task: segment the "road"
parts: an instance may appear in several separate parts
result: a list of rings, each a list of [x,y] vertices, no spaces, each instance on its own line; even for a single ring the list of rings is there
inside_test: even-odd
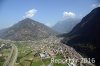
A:
[[[3,65],[4,66],[14,66],[14,65],[16,62],[18,55],[18,51],[17,47],[13,44],[11,44],[12,47],[11,52]]]

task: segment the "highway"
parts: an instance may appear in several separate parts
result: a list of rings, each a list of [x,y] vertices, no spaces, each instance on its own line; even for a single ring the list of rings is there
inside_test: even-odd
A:
[[[12,48],[10,53],[8,57],[4,63],[3,66],[14,66],[14,65],[16,62],[18,55],[18,51],[17,47],[13,44],[11,44]]]

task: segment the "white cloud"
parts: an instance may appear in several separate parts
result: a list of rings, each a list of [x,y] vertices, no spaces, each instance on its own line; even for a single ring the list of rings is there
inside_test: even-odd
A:
[[[52,27],[52,24],[51,23],[47,23],[44,25],[51,27]]]
[[[77,15],[76,14],[72,12],[68,12],[64,11],[63,13],[63,17],[68,18],[73,18]]]
[[[37,11],[36,9],[32,9],[24,13],[27,15],[23,16],[25,18],[30,18],[34,16],[36,16],[34,15],[38,12]]]
[[[93,8],[100,7],[100,4],[92,4],[92,6]]]

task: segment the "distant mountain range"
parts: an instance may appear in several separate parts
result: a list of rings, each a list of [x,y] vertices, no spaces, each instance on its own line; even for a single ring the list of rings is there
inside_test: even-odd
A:
[[[56,32],[50,28],[46,26],[45,25],[31,19],[29,18],[27,18],[23,20],[18,22],[17,24],[13,25],[13,26],[6,29],[0,31],[0,38],[4,39],[15,40],[19,41],[20,39],[20,41],[23,40],[33,40],[37,39],[46,38],[50,36],[55,35],[58,33]]]
[[[96,60],[96,62],[97,66],[99,66],[100,64],[100,7],[93,9],[90,13],[83,18],[80,23],[79,23],[73,28],[71,32],[68,33],[63,35],[65,37],[62,41],[62,42],[67,44],[68,45],[72,46],[73,47],[78,51],[87,56],[90,58],[95,58]]]
[[[65,19],[67,20],[60,21],[51,28],[60,33],[66,33],[70,32],[75,25],[79,23],[81,19],[77,18],[68,18],[70,19]]]

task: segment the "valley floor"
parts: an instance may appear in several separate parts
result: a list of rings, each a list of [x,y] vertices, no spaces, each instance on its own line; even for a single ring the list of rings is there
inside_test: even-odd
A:
[[[68,61],[66,62],[54,61],[51,59],[55,59],[60,60],[58,59],[65,60],[70,58],[72,59],[74,58],[80,60],[82,58],[84,58],[72,48],[68,46],[63,44],[60,42],[62,39],[63,38],[59,38],[52,36],[50,37],[42,40],[30,41],[16,41],[4,40],[0,40],[0,46],[3,46],[1,47],[0,48],[0,66],[68,66],[72,65],[77,66],[94,66],[91,63],[87,64],[82,63],[78,62],[79,63],[72,62],[68,62]]]

